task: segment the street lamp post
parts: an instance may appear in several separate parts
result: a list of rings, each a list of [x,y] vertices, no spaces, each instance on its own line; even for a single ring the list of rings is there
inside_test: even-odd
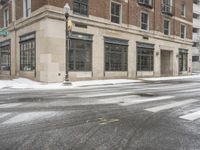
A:
[[[71,82],[69,80],[69,72],[68,74],[69,70],[69,39],[70,41],[69,34],[68,23],[69,21],[70,7],[67,3],[64,7],[65,23],[66,23],[65,26],[65,31],[67,32],[65,32],[66,48],[66,57],[65,59],[66,63],[65,61],[66,65],[66,69],[64,81],[64,85],[71,85]]]

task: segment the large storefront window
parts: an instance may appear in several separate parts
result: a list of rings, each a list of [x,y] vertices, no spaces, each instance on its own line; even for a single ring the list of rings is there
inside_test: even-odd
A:
[[[127,40],[123,40],[110,38],[105,38],[105,71],[127,71],[128,65],[127,66],[128,61],[127,57],[128,46],[128,42]]]
[[[137,71],[153,71],[154,67],[154,46],[153,44],[149,44],[137,42]]]
[[[20,37],[20,70],[23,71],[31,71],[35,70],[36,62],[36,49],[35,38],[35,34],[33,33],[34,34],[30,34],[23,36]]]
[[[3,71],[9,71],[10,69],[10,39],[9,41],[1,42],[0,45],[0,70]]]
[[[70,42],[69,59],[69,70],[72,71],[91,71],[92,65],[92,36],[90,35],[74,33],[72,33],[72,35],[70,37]]]
[[[188,65],[188,50],[183,49],[179,49],[179,71],[187,71]]]

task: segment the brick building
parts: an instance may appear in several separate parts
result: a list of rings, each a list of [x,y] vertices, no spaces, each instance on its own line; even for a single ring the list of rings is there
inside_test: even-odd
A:
[[[11,33],[6,37],[0,37],[0,72],[1,76],[9,76],[14,77],[16,76],[25,77],[45,82],[62,82],[65,74],[65,24],[63,10],[64,4],[69,3],[71,9],[70,18],[73,23],[73,28],[70,37],[69,64],[69,75],[71,80],[95,79],[118,78],[131,78],[151,76],[169,76],[186,75],[191,73],[191,66],[192,34],[193,2],[186,0],[42,0],[0,0],[0,26],[5,28]]]

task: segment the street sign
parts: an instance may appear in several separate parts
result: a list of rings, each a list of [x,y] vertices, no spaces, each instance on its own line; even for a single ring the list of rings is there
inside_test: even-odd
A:
[[[9,34],[9,32],[4,29],[0,29],[0,36],[8,36]]]

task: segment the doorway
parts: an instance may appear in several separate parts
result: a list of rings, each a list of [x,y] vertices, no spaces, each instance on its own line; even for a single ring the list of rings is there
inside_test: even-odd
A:
[[[162,50],[161,51],[161,76],[173,76],[173,53],[172,51]]]

